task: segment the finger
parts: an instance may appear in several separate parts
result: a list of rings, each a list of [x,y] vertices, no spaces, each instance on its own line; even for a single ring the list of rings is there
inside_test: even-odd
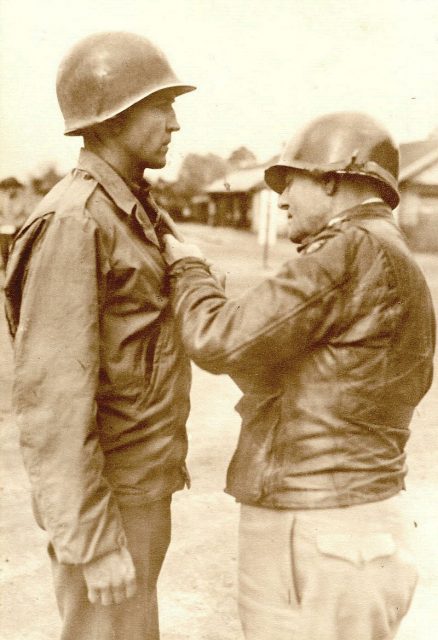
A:
[[[130,598],[134,596],[137,590],[137,584],[135,578],[134,579],[127,582],[126,587],[125,594],[126,592],[126,598]]]
[[[185,239],[181,232],[174,226],[173,229],[173,231],[177,240],[184,243]]]
[[[180,242],[184,242],[184,237],[183,235],[179,230],[173,220],[168,213],[163,211],[162,213],[165,220],[172,233]]]
[[[98,602],[100,598],[100,594],[99,594],[98,590],[92,588],[88,590],[88,598],[91,603],[94,604]]]
[[[105,588],[100,590],[100,600],[102,605],[107,606],[113,604],[113,601],[112,592],[109,588]]]
[[[163,237],[165,242],[167,246],[171,247],[175,247],[178,243],[179,244],[181,243],[171,234],[165,234]]]

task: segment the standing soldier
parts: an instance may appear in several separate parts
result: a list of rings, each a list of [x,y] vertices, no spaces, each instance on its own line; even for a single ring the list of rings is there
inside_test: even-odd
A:
[[[279,194],[279,206],[288,212],[290,240],[299,244],[300,256],[287,261],[279,273],[236,299],[228,299],[211,275],[197,248],[168,237],[167,254],[173,285],[173,305],[188,352],[200,366],[214,373],[229,373],[244,392],[237,408],[242,418],[241,435],[227,474],[227,491],[241,503],[239,542],[239,611],[246,640],[391,640],[409,607],[418,575],[405,543],[410,526],[403,509],[404,479],[407,471],[405,449],[413,411],[430,386],[436,324],[429,290],[391,214],[399,200],[397,186],[398,152],[385,129],[363,114],[342,113],[328,115],[313,122],[285,150],[281,162],[265,171],[266,184]]]
[[[156,584],[170,538],[170,496],[188,481],[185,463],[187,440],[185,425],[189,409],[190,366],[179,341],[169,309],[161,244],[163,231],[175,232],[169,215],[156,206],[143,175],[145,168],[163,168],[172,134],[180,129],[173,108],[174,98],[195,88],[179,81],[162,52],[146,38],[123,32],[93,34],[76,45],[60,64],[57,80],[57,96],[65,121],[65,135],[83,135],[84,143],[77,167],[48,193],[19,233],[11,255],[6,284],[7,315],[15,349],[14,400],[24,461],[30,479],[36,520],[48,533],[56,595],[62,620],[62,640],[155,640],[159,639]]]
[[[3,270],[6,270],[10,247],[16,234],[25,221],[26,217],[24,202],[22,197],[23,191],[23,184],[13,177],[9,177],[0,182],[0,191],[1,195],[0,210],[0,254]]]

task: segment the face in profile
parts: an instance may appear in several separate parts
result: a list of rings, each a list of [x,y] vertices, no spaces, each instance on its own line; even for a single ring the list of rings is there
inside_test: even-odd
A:
[[[279,198],[278,205],[281,209],[287,211],[288,219],[288,235],[290,240],[295,243],[300,243],[310,236],[317,234],[327,223],[331,210],[331,201],[328,195],[323,181],[306,171],[292,170],[287,178],[285,187]]]
[[[122,113],[121,117],[117,118],[117,124],[115,136],[120,151],[129,158],[132,163],[142,167],[156,169],[164,167],[166,163],[166,157],[172,134],[180,129],[174,109],[174,94],[170,91],[163,90],[156,93],[140,101]]]

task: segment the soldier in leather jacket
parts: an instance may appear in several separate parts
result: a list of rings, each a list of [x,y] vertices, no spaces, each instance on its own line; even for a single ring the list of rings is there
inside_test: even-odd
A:
[[[391,209],[397,206],[398,151],[385,129],[364,114],[341,113],[325,116],[312,123],[287,146],[279,163],[265,171],[266,184],[279,193],[279,207],[288,211],[290,239],[299,245],[299,256],[288,261],[278,273],[235,299],[229,299],[211,275],[198,248],[167,238],[167,255],[172,283],[172,303],[186,350],[198,365],[212,373],[229,373],[244,393],[236,408],[242,417],[241,435],[228,470],[226,490],[241,504],[239,538],[239,611],[246,640],[390,640],[408,609],[418,576],[405,538],[408,530],[402,499],[406,471],[406,445],[412,413],[431,384],[436,324],[429,289],[395,222]]]

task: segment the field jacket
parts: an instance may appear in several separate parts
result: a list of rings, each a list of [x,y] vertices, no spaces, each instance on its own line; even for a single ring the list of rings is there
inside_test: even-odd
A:
[[[6,287],[6,312],[14,344],[15,367],[13,396],[25,465],[31,482],[37,518],[49,534],[59,562],[84,563],[120,547],[125,540],[118,507],[120,500],[137,505],[158,500],[183,487],[186,479],[185,458],[187,450],[186,421],[189,409],[190,363],[182,347],[168,303],[166,272],[156,232],[146,212],[122,179],[107,163],[89,151],[82,150],[78,167],[52,189],[21,229],[10,257]],[[162,224],[172,223],[150,198],[149,205]]]
[[[412,258],[387,206],[370,202],[345,212],[302,248],[300,255],[285,263],[279,273],[235,299],[228,299],[200,260],[188,258],[176,262],[172,268],[172,303],[187,351],[199,366],[216,374],[229,373],[244,393],[236,408],[242,417],[241,434],[228,471],[226,491],[242,502],[276,508],[330,508],[382,500],[396,493],[404,486],[406,444],[412,412],[431,384],[435,329],[432,301],[423,274]]]

